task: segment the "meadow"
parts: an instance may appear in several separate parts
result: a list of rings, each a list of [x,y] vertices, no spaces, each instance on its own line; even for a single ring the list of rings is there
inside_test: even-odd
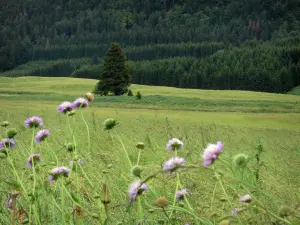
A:
[[[95,100],[86,108],[77,110],[74,116],[68,116],[57,111],[57,107],[64,101],[72,101],[88,92],[92,91],[97,81],[89,79],[35,77],[24,77],[14,78],[0,77],[0,122],[9,121],[9,127],[0,127],[0,137],[5,139],[7,128],[17,128],[16,147],[12,150],[7,150],[7,155],[1,154],[0,197],[0,224],[136,224],[299,224],[300,206],[299,186],[300,180],[298,174],[300,150],[300,96],[243,91],[226,91],[185,89],[136,85],[130,86],[133,92],[141,91],[142,99],[138,100],[133,96],[95,96]],[[38,116],[44,120],[44,129],[49,129],[51,133],[42,143],[36,143],[32,140],[37,131],[25,127],[24,122],[27,117]],[[204,167],[201,155],[209,143],[216,143],[220,140],[224,145],[222,151],[211,167]],[[149,189],[132,201],[128,201],[128,188],[134,180],[144,180]],[[52,185],[48,180],[49,172],[57,166],[64,166],[73,168],[69,177],[58,179]],[[185,165],[169,173],[162,172],[161,167],[175,154],[185,159]],[[183,148],[171,152],[167,150],[166,145],[172,137],[179,138],[184,144]],[[33,153],[41,153],[41,162],[31,169],[26,166],[26,160]],[[189,195],[180,202],[176,202],[175,190],[187,188]],[[105,130],[104,120],[114,118],[118,124],[111,129]],[[15,205],[8,209],[5,203],[17,192]],[[240,202],[239,197],[250,193],[252,199],[251,203]],[[241,165],[237,165],[237,154],[243,154],[247,159]],[[132,168],[138,164],[142,170],[139,178]],[[139,142],[144,142],[145,149],[138,149],[135,145]],[[71,145],[76,145],[75,150],[71,151],[66,148]],[[232,211],[239,211],[236,216]]]

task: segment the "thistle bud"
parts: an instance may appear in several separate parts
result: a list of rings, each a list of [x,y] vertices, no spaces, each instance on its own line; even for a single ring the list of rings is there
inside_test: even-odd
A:
[[[155,205],[158,207],[163,208],[168,206],[168,199],[164,196],[162,197],[157,198],[154,202],[154,206]]]
[[[74,110],[70,111],[69,110],[66,114],[69,116],[72,116],[76,114],[76,111]]]
[[[110,130],[112,129],[118,124],[116,120],[112,118],[108,118],[110,119],[106,119],[104,122],[104,130]]]
[[[69,152],[73,152],[75,149],[75,145],[72,143],[68,143],[64,145],[67,151]]]
[[[144,149],[145,145],[143,142],[138,142],[136,145],[137,148],[140,149]]]
[[[290,207],[286,205],[284,205],[280,207],[278,213],[280,217],[286,217],[293,214],[294,212],[294,210]]]
[[[2,122],[0,125],[3,127],[5,127],[9,126],[9,122],[7,121]]]
[[[5,153],[1,151],[0,154],[0,159],[3,159],[7,157],[7,153],[6,155]]]
[[[140,177],[142,170],[140,166],[134,166],[131,171],[134,176]]]
[[[15,128],[12,128],[8,129],[6,133],[8,139],[9,138],[15,138],[13,137],[17,134],[17,130]]]
[[[239,154],[235,156],[233,162],[234,160],[234,165],[237,167],[242,168],[246,167],[246,166],[248,162],[248,156],[244,154]]]

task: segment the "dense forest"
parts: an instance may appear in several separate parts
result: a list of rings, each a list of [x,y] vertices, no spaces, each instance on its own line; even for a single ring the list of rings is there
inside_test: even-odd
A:
[[[273,92],[285,92],[300,83],[300,0],[114,0],[54,0],[50,1],[34,0],[1,0],[0,5],[0,68],[1,76],[22,76],[26,75],[47,76],[67,76],[93,78],[99,78],[102,68],[103,57],[112,42],[119,42],[123,48],[128,59],[128,64],[134,83],[196,88],[253,90]]]

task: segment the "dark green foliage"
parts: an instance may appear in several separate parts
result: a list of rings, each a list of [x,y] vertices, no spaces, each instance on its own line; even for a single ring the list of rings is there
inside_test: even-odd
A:
[[[104,60],[103,73],[102,71],[101,79],[97,85],[94,92],[103,95],[113,94],[118,96],[127,93],[129,86],[131,82],[131,76],[128,70],[126,63],[126,59],[122,49],[119,44],[113,43],[109,50],[107,55]]]
[[[136,99],[140,100],[142,97],[141,93],[138,91],[136,95]]]
[[[132,90],[129,89],[127,95],[129,96],[133,96],[133,94]]]

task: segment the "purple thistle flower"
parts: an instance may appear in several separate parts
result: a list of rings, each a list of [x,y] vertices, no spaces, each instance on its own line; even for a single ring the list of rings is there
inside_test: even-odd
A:
[[[30,168],[32,168],[33,162],[35,166],[36,164],[41,162],[41,154],[33,154],[28,158],[27,162],[27,166]]]
[[[205,149],[203,154],[202,157],[204,160],[204,166],[207,167],[214,163],[214,162],[221,153],[222,152],[223,144],[222,142],[218,141],[217,144],[208,144],[207,148]]]
[[[62,103],[57,107],[59,108],[57,108],[60,113],[62,113],[66,114],[66,113],[71,111],[73,110],[73,106],[72,103],[71,103],[67,101],[66,101]]]
[[[175,171],[178,168],[184,165],[185,161],[184,158],[176,157],[172,157],[170,160],[166,161],[163,167],[163,170],[167,172],[166,173]]]
[[[41,127],[45,124],[43,124],[43,120],[40,117],[36,116],[32,116],[34,117],[27,118],[24,122],[25,126],[28,128],[36,128]]]
[[[183,142],[181,140],[174,138],[173,138],[169,140],[166,146],[167,146],[168,151],[172,152],[173,151],[178,150],[182,148],[183,148]]]
[[[177,201],[181,201],[184,200],[185,195],[186,196],[188,196],[191,194],[186,190],[188,189],[181,189],[183,190],[178,190],[176,193],[176,199]]]
[[[141,181],[133,181],[135,182],[131,183],[128,193],[129,194],[129,198],[132,202],[133,201],[137,198],[136,197],[140,195],[145,191],[149,190],[148,186],[144,183],[141,183]]]
[[[77,98],[72,104],[73,109],[84,108],[88,106],[88,101],[84,98]]]
[[[234,216],[238,215],[238,214],[246,209],[247,208],[236,208],[231,211],[231,215]]]
[[[48,178],[50,182],[50,183],[54,183],[54,181],[56,181],[59,177],[63,176],[64,177],[69,177],[70,173],[71,170],[69,168],[62,166],[61,167],[57,167],[51,170],[50,174]]]
[[[39,143],[43,141],[50,135],[50,131],[46,129],[42,130],[40,130],[37,134],[35,138],[35,140],[38,144]]]
[[[240,202],[244,202],[248,203],[252,201],[252,197],[248,194],[240,197]]]
[[[6,138],[4,140],[3,138],[0,142],[0,149],[5,148],[9,148],[13,149],[16,145],[16,144],[13,138],[10,139]]]
[[[9,209],[13,209],[12,202],[13,202],[13,198],[11,197],[10,196],[6,202],[6,207]]]

